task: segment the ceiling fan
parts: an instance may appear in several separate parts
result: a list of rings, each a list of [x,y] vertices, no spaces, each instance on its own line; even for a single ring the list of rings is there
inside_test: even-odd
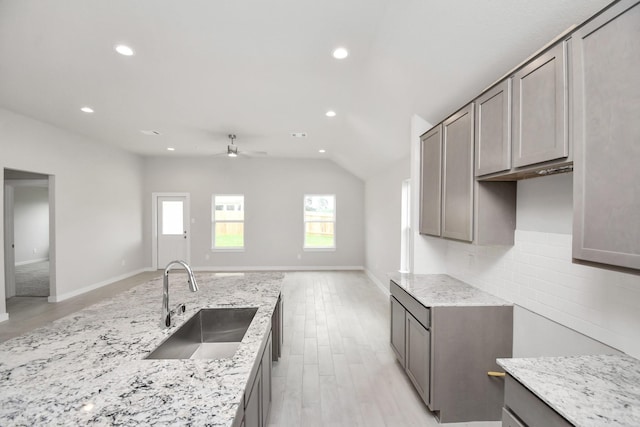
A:
[[[245,150],[240,151],[234,141],[238,137],[234,134],[229,134],[228,137],[230,139],[230,143],[227,147],[226,151],[215,154],[215,156],[220,156],[235,157],[242,156],[249,157],[266,156],[268,152],[260,151],[243,151]]]

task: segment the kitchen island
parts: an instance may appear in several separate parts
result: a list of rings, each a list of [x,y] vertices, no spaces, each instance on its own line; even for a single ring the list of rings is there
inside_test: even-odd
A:
[[[50,325],[0,344],[0,425],[193,425],[232,426],[237,413],[241,410],[246,388],[260,361],[259,357],[271,328],[271,318],[281,291],[283,273],[216,274],[212,273],[196,274],[200,290],[194,293],[189,291],[184,271],[174,271],[170,279],[170,307],[178,303],[186,303],[186,313],[175,317],[175,325],[167,329],[161,326],[162,278],[156,279],[54,322]],[[216,360],[144,360],[146,356],[200,309],[208,307],[258,307],[257,312],[233,358]]]

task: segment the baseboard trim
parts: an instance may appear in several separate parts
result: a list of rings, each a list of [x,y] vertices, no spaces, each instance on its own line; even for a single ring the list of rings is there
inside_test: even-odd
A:
[[[21,266],[30,264],[37,263],[45,261],[49,261],[49,258],[42,258],[38,259],[25,261],[15,263],[15,266]]]
[[[271,271],[284,271],[288,272],[299,271],[342,271],[357,270],[361,271],[364,270],[364,266],[208,266],[204,267],[192,267],[192,271],[203,272],[248,272]]]
[[[387,296],[389,296],[390,292],[388,288],[386,288],[384,284],[369,270],[365,268],[364,270],[369,279]]]
[[[97,289],[115,282],[126,279],[141,273],[151,271],[155,271],[150,268],[142,268],[137,270],[118,276],[96,283],[59,295],[51,296],[48,297],[48,302],[54,303],[63,301]]]

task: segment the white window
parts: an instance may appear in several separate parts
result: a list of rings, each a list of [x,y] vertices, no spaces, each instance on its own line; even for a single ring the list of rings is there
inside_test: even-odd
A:
[[[212,202],[212,245],[213,249],[221,249],[238,250],[244,248],[244,195],[214,195]]]
[[[335,249],[336,245],[335,229],[336,219],[336,204],[335,195],[304,195],[304,249]]]

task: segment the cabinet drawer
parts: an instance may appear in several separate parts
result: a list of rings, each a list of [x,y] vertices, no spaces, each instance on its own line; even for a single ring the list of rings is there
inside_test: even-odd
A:
[[[430,310],[419,302],[394,282],[390,281],[390,293],[407,309],[425,328],[430,329]]]
[[[505,379],[505,406],[523,422],[527,427],[570,427],[573,426],[560,415],[511,376],[507,375]]]

